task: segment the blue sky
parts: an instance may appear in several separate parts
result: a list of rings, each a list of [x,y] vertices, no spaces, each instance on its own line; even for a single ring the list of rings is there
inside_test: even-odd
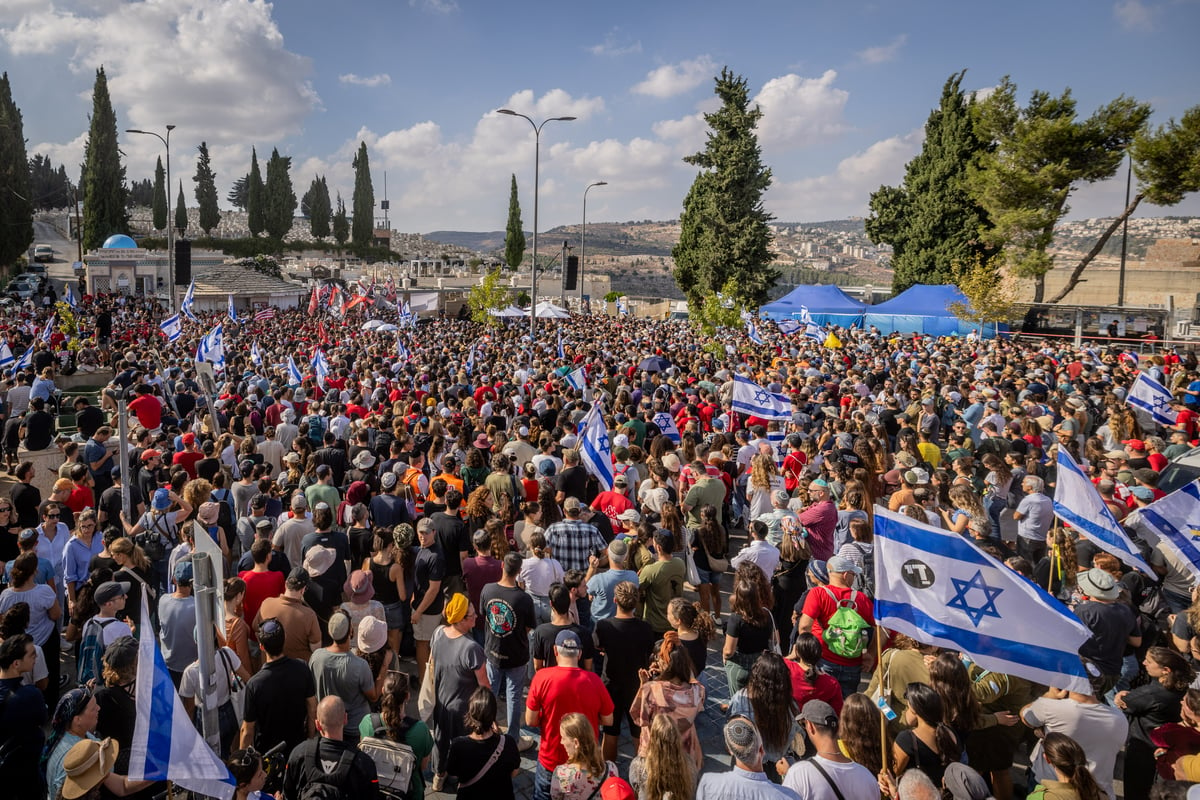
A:
[[[985,90],[1010,74],[1024,99],[1030,90],[1072,88],[1084,115],[1122,93],[1153,104],[1157,124],[1200,102],[1200,53],[1193,38],[1200,27],[1200,0],[1015,0],[1005,3],[807,1],[550,3],[467,0],[284,0],[271,4],[246,0],[6,0],[0,7],[0,61],[10,76],[30,147],[74,168],[82,159],[94,69],[105,64],[120,127],[156,128],[172,122],[172,172],[190,198],[195,146],[205,139],[213,155],[221,195],[248,167],[251,144],[264,158],[274,146],[291,157],[298,196],[317,173],[348,200],[353,178],[350,162],[360,140],[369,145],[376,197],[382,199],[386,169],[393,226],[402,231],[501,229],[506,219],[509,174],[518,176],[526,227],[532,226],[533,136],[526,121],[493,113],[504,105],[535,117],[574,115],[577,121],[547,124],[541,139],[541,229],[580,221],[583,189],[594,180],[610,182],[588,194],[589,221],[675,218],[695,171],[680,159],[704,144],[703,111],[713,108],[712,79],[724,64],[743,76],[765,113],[759,130],[765,159],[775,176],[765,204],[781,221],[811,221],[865,214],[870,191],[901,178],[904,163],[920,149],[923,125],[948,74],[966,67],[965,87]],[[1124,176],[1080,191],[1072,199],[1072,217],[1113,215],[1123,206]],[[161,146],[150,137],[122,136],[130,178],[150,177]],[[1200,199],[1193,196],[1167,214],[1200,214]],[[1165,213],[1143,205],[1144,216]]]

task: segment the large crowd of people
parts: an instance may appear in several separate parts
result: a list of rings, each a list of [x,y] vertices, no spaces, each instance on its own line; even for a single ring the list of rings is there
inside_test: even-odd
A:
[[[11,798],[157,797],[165,787],[128,778],[136,714],[138,641],[154,636],[186,712],[209,724],[242,798],[417,798],[444,791],[466,798],[511,799],[525,752],[536,800],[992,798],[1117,799],[1183,798],[1200,775],[1200,608],[1192,568],[1154,540],[1138,511],[1163,496],[1156,483],[1167,462],[1196,445],[1200,387],[1194,353],[1123,354],[1117,347],[838,331],[839,348],[760,324],[761,345],[736,328],[709,335],[685,323],[599,315],[543,322],[535,341],[524,324],[485,326],[446,315],[394,330],[363,329],[369,315],[397,324],[397,309],[379,297],[340,317],[296,307],[262,319],[204,315],[172,343],[159,331],[165,309],[140,297],[89,297],[47,329],[54,308],[31,304],[0,322],[0,333],[22,365],[0,385],[5,466],[14,483],[0,498],[0,779]],[[1068,605],[1094,635],[1080,651],[1092,678],[1091,693],[1038,685],[875,625],[874,597],[873,518],[879,506],[967,538]],[[1132,571],[1053,518],[1056,452],[1065,447],[1089,473],[1106,506],[1143,548],[1154,575]],[[201,675],[194,560],[217,548],[226,576],[211,675]],[[1173,390],[1175,425],[1159,427],[1123,402],[1138,370]],[[731,410],[735,376],[791,398],[790,419],[760,419]],[[603,486],[587,466],[579,423],[600,405],[615,478]],[[223,320],[224,345],[214,396],[205,392],[195,363],[198,340]],[[54,381],[79,370],[105,390],[76,397]],[[56,479],[43,479],[25,452],[58,448]],[[128,414],[128,441],[117,436],[119,413]],[[329,366],[325,375],[311,367],[318,349]]]

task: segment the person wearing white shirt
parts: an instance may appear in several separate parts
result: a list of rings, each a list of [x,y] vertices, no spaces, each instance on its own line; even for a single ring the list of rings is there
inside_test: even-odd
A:
[[[769,583],[780,560],[780,552],[775,546],[766,541],[768,526],[759,519],[750,523],[749,530],[752,540],[731,560],[730,567],[735,571],[741,563],[750,562],[761,568]]]
[[[876,800],[880,795],[877,779],[868,769],[843,755],[838,744],[838,716],[829,704],[820,700],[808,700],[801,711],[800,717],[809,739],[816,749],[816,754],[810,759],[800,761],[790,766],[781,784],[794,791],[805,800]]]

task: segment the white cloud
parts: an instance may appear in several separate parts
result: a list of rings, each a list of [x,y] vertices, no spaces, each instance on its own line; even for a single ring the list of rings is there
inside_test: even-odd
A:
[[[391,81],[390,75],[386,73],[381,73],[369,76],[362,76],[352,73],[339,75],[339,81],[345,84],[354,85],[372,88],[389,85]]]
[[[619,28],[615,27],[605,35],[604,41],[586,48],[592,55],[614,57],[642,53],[642,45],[640,40],[632,40],[622,35]]]
[[[694,89],[706,80],[714,77],[717,67],[709,55],[702,56],[675,64],[664,65],[649,72],[644,80],[632,87],[631,91],[635,93],[660,98],[668,98]]]
[[[449,14],[458,11],[458,4],[453,0],[409,0],[410,7],[421,8],[437,13],[444,14]]]
[[[827,70],[818,78],[804,78],[792,73],[769,80],[754,99],[764,112],[758,127],[758,135],[764,148],[777,150],[804,146],[836,136],[850,129],[843,119],[844,110],[849,97],[849,92],[833,87],[838,75],[835,70]]]
[[[1133,30],[1148,31],[1153,29],[1156,10],[1141,0],[1122,0],[1114,5],[1113,10],[1114,16],[1124,29]]]
[[[584,120],[603,111],[605,106],[602,98],[581,97],[573,98],[563,89],[553,89],[535,101],[532,90],[524,90],[511,95],[503,107],[531,117],[538,121],[548,117],[573,116],[580,120]]]
[[[905,164],[920,150],[924,136],[923,128],[877,142],[865,150],[843,159],[831,174],[788,182],[778,182],[769,189],[764,204],[781,221],[812,221],[842,218],[866,213],[870,194],[884,184],[894,185],[901,180]]]
[[[901,33],[890,42],[886,44],[867,48],[858,52],[857,55],[862,62],[873,65],[889,62],[895,59],[907,41],[908,35]]]

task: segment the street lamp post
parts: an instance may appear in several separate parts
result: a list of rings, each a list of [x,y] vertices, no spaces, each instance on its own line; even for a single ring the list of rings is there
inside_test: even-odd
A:
[[[587,213],[587,195],[591,188],[598,186],[604,186],[608,185],[606,181],[597,181],[588,185],[585,189],[583,196],[583,213],[581,231],[581,252],[578,276],[579,286],[580,311],[582,312],[584,296],[584,278],[586,266],[586,235]]]
[[[531,277],[530,340],[534,339],[536,330],[537,278],[538,232],[538,205],[540,170],[540,134],[543,127],[550,121],[572,121],[577,118],[573,116],[564,116],[547,118],[539,124],[527,115],[521,114],[510,109],[498,109],[497,113],[524,118],[530,123],[535,133],[535,172],[534,195],[533,247]]]
[[[174,244],[173,229],[169,218],[171,211],[170,194],[171,178],[170,155],[170,146],[169,141],[171,132],[176,126],[172,124],[167,124],[165,138],[156,132],[138,129],[126,129],[127,133],[155,136],[164,144],[166,152],[166,179],[164,190],[167,200],[168,221],[167,230],[168,270],[168,288],[169,309],[173,315],[176,309],[176,300],[174,260]]]

